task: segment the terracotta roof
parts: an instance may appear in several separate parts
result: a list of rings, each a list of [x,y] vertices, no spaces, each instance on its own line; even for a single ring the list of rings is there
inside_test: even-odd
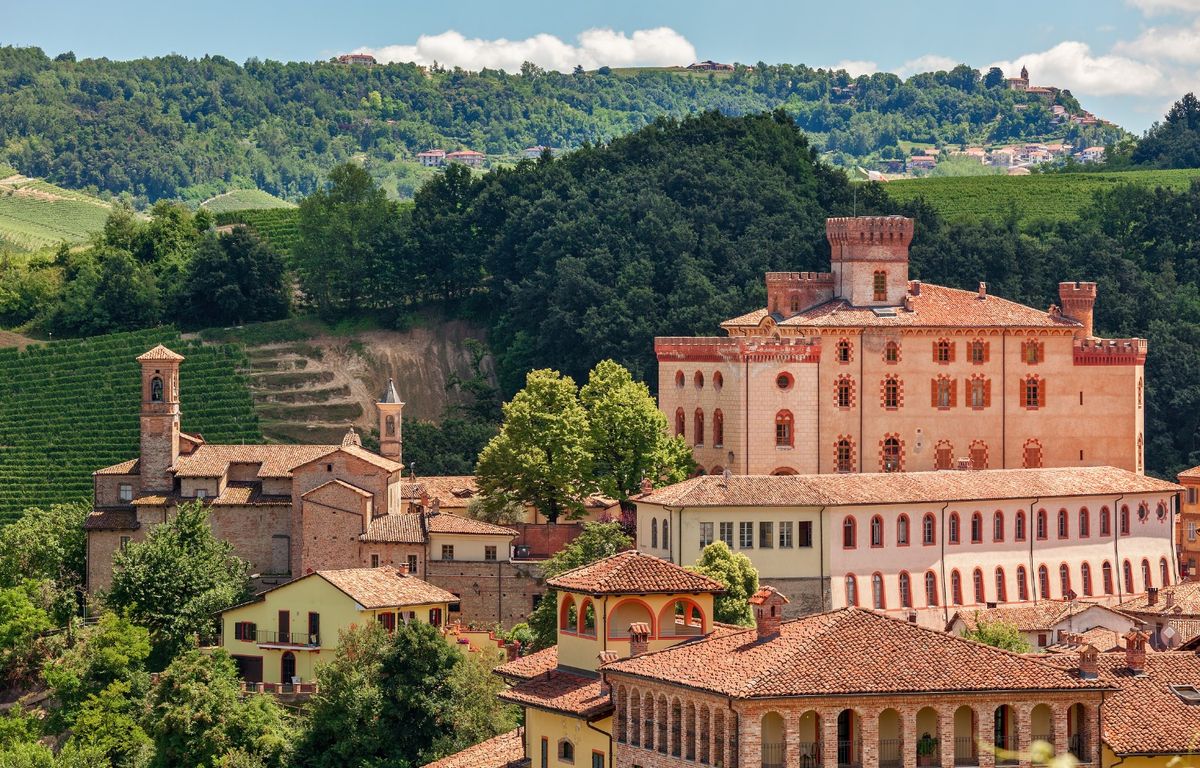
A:
[[[733,475],[727,482],[721,475],[704,475],[656,490],[639,498],[639,502],[673,506],[813,506],[966,501],[1023,498],[1158,493],[1173,493],[1181,489],[1178,485],[1114,467],[1076,467],[1039,469],[952,470],[917,472],[803,475]]]
[[[1098,603],[1078,601],[1073,602],[1060,600],[1043,600],[1039,602],[999,606],[994,608],[972,609],[959,609],[952,616],[946,628],[954,624],[956,619],[961,619],[967,630],[975,630],[980,622],[985,623],[1003,622],[1014,626],[1024,632],[1048,631],[1057,628],[1060,623],[1094,609],[1115,614],[1133,622],[1132,618]]]
[[[423,544],[426,540],[419,513],[406,512],[390,514],[374,518],[368,522],[366,532],[360,535],[360,540],[366,542]]]
[[[507,678],[526,680],[534,678],[547,673],[557,668],[558,661],[557,652],[557,645],[531,654],[499,666],[494,669],[495,673]]]
[[[1200,466],[1197,466],[1179,473],[1177,477],[1181,479],[1186,478],[1200,478]]]
[[[373,494],[358,487],[352,484],[339,479],[333,479],[319,485],[302,494],[302,498],[305,498],[319,490],[328,486],[342,487],[362,497],[373,498]]]
[[[393,566],[383,566],[376,568],[364,568],[333,570],[317,570],[316,574],[348,595],[366,609],[434,603],[456,603],[459,599],[451,593],[413,576],[403,574]]]
[[[546,581],[547,585],[558,589],[595,594],[701,593],[720,593],[725,591],[724,586],[714,580],[659,558],[634,550],[627,550],[595,562],[565,572]]]
[[[261,489],[261,484],[248,482],[229,482],[220,495],[205,499],[206,503],[213,505],[279,506],[290,506],[292,502],[291,495],[262,494]]]
[[[131,503],[134,506],[162,506],[171,504],[175,504],[196,499],[188,497],[183,497],[175,493],[164,493],[152,492],[138,495]]]
[[[893,315],[879,315],[871,307],[855,307],[842,299],[834,299],[787,318],[776,317],[777,325],[789,327],[972,327],[1049,327],[1074,328],[1080,324],[1076,321],[991,295],[981,300],[976,292],[923,283],[917,295],[910,293],[913,310],[896,307]],[[721,327],[756,327],[769,315],[765,308],[722,322]]]
[[[139,527],[135,511],[128,509],[103,508],[94,510],[87,516],[83,526],[85,530],[133,530]]]
[[[175,465],[175,477],[216,477],[224,475],[230,463],[262,464],[257,476],[264,478],[289,478],[293,468],[340,449],[342,446],[326,445],[224,445],[206,444],[198,447],[194,453],[179,458]]]
[[[594,677],[556,670],[533,679],[522,682],[498,694],[498,698],[515,704],[590,718],[610,712],[613,708],[611,694],[602,691],[600,681]]]
[[[92,475],[129,474],[139,474],[139,459],[131,459],[111,466],[102,468],[95,471]]]
[[[1054,690],[1103,687],[1099,682],[1076,679],[1038,658],[1011,653],[876,613],[854,608],[847,608],[782,623],[779,635],[760,642],[754,629],[717,628],[704,638],[605,665],[604,670],[703,689],[740,698],[842,694],[921,693],[996,690]]]
[[[1101,653],[1110,652],[1123,652],[1125,645],[1124,635],[1120,632],[1102,627],[1094,627],[1086,631],[1077,633],[1082,639],[1082,644],[1090,644]],[[1048,653],[1078,653],[1081,643],[1067,641],[1046,646],[1043,650]]]
[[[415,482],[404,482],[402,488],[403,498],[409,500],[418,500],[424,494],[428,494],[431,500],[438,499],[441,508],[465,508],[470,500],[478,494],[478,487],[474,476],[466,475],[464,476],[439,476],[420,478]]]
[[[458,515],[443,513],[434,515],[426,514],[426,529],[432,533],[478,535],[493,535],[516,536],[517,530]]]
[[[427,764],[421,768],[514,768],[524,760],[524,733],[521,727],[484,741],[457,753]]]
[[[159,344],[136,358],[137,361],[181,361],[185,359],[184,356],[174,352],[161,344]]]
[[[1149,605],[1149,594],[1143,594],[1121,603],[1117,606],[1118,610],[1132,613],[1161,615],[1168,617],[1180,615],[1194,616],[1200,613],[1200,582],[1183,582],[1159,589],[1155,605]]]
[[[1200,705],[1186,703],[1169,687],[1173,685],[1195,686],[1200,679],[1200,657],[1190,652],[1147,653],[1143,675],[1135,675],[1127,668],[1125,653],[1101,653],[1098,658],[1099,682],[1117,687],[1116,691],[1105,696],[1102,729],[1104,742],[1118,755],[1157,754],[1175,755],[1194,754],[1200,751],[1196,736],[1200,731]],[[1064,667],[1075,667],[1079,659],[1070,654],[1057,654],[1047,658],[1048,662]]]

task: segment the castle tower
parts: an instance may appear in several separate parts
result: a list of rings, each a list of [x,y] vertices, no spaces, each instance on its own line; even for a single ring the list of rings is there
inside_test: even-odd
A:
[[[834,295],[847,301],[854,306],[866,307],[901,306],[908,289],[909,247],[913,238],[914,224],[912,219],[897,216],[827,218],[827,238],[830,244]]]
[[[400,399],[394,384],[393,379],[389,378],[384,392],[377,404],[379,420],[380,454],[385,457],[402,463],[402,411],[404,404]]]
[[[1093,337],[1093,329],[1094,307],[1097,295],[1097,284],[1093,282],[1078,282],[1070,281],[1059,283],[1060,304],[1063,314],[1067,317],[1082,323],[1082,328],[1078,329],[1075,334],[1076,338],[1087,339]]]
[[[140,479],[142,491],[171,491],[173,486],[173,479],[169,472],[180,455],[180,433],[179,372],[181,362],[186,358],[159,344],[136,359],[141,368],[140,455]]]

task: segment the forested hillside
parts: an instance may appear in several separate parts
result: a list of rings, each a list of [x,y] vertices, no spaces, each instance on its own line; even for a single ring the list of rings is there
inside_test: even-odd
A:
[[[528,65],[519,73],[430,70],[403,64],[370,67],[251,60],[242,66],[216,55],[198,60],[175,56],[130,61],[76,60],[72,53],[49,58],[39,48],[0,48],[0,158],[28,176],[40,176],[72,188],[124,192],[152,201],[162,198],[204,199],[232,188],[255,187],[292,200],[314,190],[334,164],[360,156],[376,178],[410,189],[414,153],[430,147],[469,148],[503,158],[535,144],[569,148],[607,140],[643,127],[660,115],[682,115],[713,108],[734,116],[782,107],[823,151],[852,156],[900,153],[902,142],[1004,141],[1055,136],[1095,144],[1121,135],[1115,128],[1054,125],[1049,105],[1037,96],[986,86],[979,71],[966,67],[904,79],[884,73],[860,77],[797,65],[757,65],[717,74],[651,70],[556,73]],[[1071,112],[1080,106],[1065,90],[1057,100]]]

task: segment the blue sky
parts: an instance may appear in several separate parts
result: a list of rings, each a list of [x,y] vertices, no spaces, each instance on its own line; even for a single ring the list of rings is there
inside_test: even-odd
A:
[[[217,52],[240,62],[252,57],[307,61],[353,50],[368,50],[392,59],[432,58],[473,68],[481,64],[505,65],[528,57],[547,67],[569,67],[567,63],[686,63],[691,56],[726,61],[844,65],[853,71],[898,71],[905,74],[962,61],[981,68],[997,62],[1015,68],[1027,62],[1034,84],[1069,87],[1090,109],[1135,131],[1143,130],[1183,93],[1200,85],[1200,0],[1062,0],[1055,2],[966,3],[943,0],[909,3],[861,0],[740,3],[612,0],[601,3],[532,1],[427,3],[292,0],[289,4],[216,0],[166,13],[167,3],[141,1],[35,3],[0,0],[0,44],[38,45],[52,55],[68,49],[79,55],[123,59],[174,52],[194,56]]]

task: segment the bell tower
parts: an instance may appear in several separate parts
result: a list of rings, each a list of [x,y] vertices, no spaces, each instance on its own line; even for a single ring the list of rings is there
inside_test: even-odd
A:
[[[376,404],[378,409],[380,444],[380,455],[393,460],[402,463],[402,411],[404,404],[401,400],[394,385],[393,379],[389,378],[384,393]]]
[[[179,374],[180,364],[185,358],[160,344],[136,358],[141,367],[140,454],[140,478],[142,491],[171,491],[173,486],[173,480],[169,472],[180,455],[180,435]]]

